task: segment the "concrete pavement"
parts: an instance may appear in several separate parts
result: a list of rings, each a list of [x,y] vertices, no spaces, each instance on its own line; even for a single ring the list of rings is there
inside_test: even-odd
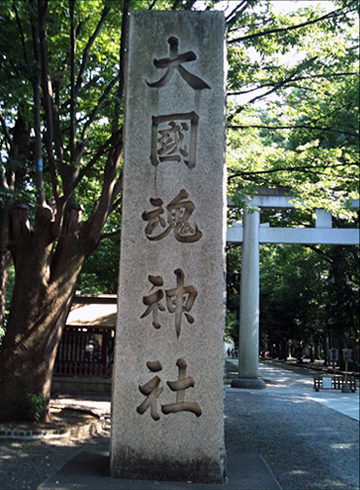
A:
[[[322,374],[321,372],[309,369],[303,369],[296,367],[292,370],[286,369],[280,365],[272,362],[260,362],[259,369],[259,374],[263,379],[268,380],[266,388],[275,393],[285,393],[301,395],[310,400],[314,401],[345,415],[359,421],[359,386],[356,393],[342,393],[341,390],[323,389],[316,393],[313,387],[313,376],[318,376]],[[234,360],[231,360],[235,365]],[[326,374],[327,377],[331,376]]]

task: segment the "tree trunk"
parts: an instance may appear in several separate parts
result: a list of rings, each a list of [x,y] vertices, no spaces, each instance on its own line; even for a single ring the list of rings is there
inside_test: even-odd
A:
[[[64,291],[62,304],[53,305],[44,298],[32,302],[30,314],[28,308],[21,309],[18,304],[20,295],[16,295],[13,304],[17,311],[9,320],[8,330],[12,332],[5,337],[2,351],[0,355],[0,364],[2,368],[0,375],[0,389],[1,395],[0,420],[29,420],[38,418],[42,420],[48,420],[47,406],[50,396],[51,381],[54,362],[57,346],[61,336],[63,312],[67,311],[72,294]],[[36,312],[42,312],[36,321]],[[20,289],[23,281],[19,281]],[[41,304],[47,302],[47,307]],[[33,318],[32,322],[29,317]]]
[[[1,253],[0,258],[0,316],[0,327],[4,325],[5,314],[6,302],[6,295],[7,287],[8,273],[11,262],[10,254],[5,252],[6,253]]]
[[[15,285],[11,310],[7,327],[8,333],[5,338],[0,355],[0,391],[1,395],[0,420],[26,420],[38,417],[42,420],[48,420],[48,403],[50,398],[52,374],[58,345],[61,338],[62,328],[67,317],[76,285],[76,281],[83,262],[83,258],[79,257],[72,261],[71,271],[66,271],[57,283],[47,288],[38,288],[30,279],[32,271],[27,271],[18,278]]]
[[[310,359],[311,363],[313,363],[315,358],[314,353],[314,348],[312,344],[311,344],[309,348],[310,352]]]
[[[327,367],[328,367],[330,362],[329,343],[329,335],[330,334],[326,333],[322,336],[321,341],[324,354],[324,366]]]
[[[37,229],[36,233],[30,228],[25,208],[21,207],[13,210],[12,227],[14,240],[11,246],[15,264],[16,276],[10,313],[7,324],[7,333],[1,346],[0,359],[0,421],[19,420],[48,420],[48,404],[50,397],[52,375],[57,349],[61,336],[64,323],[68,314],[79,274],[88,251],[87,245],[70,226],[63,226],[64,236],[58,241],[56,253],[52,253],[53,242],[48,239],[51,222],[49,210],[43,208],[37,217]]]
[[[6,248],[7,242],[7,236],[6,215],[5,208],[0,204],[0,328],[3,324],[4,320],[5,309],[6,303],[6,289],[7,283],[8,271],[10,264],[8,259],[10,254]],[[0,190],[2,190],[2,187],[0,183]]]

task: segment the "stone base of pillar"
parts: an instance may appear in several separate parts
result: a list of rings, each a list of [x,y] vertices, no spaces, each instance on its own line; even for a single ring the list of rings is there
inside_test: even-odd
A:
[[[246,389],[264,389],[266,388],[266,384],[262,379],[258,378],[234,378],[231,383],[231,387],[235,388]]]

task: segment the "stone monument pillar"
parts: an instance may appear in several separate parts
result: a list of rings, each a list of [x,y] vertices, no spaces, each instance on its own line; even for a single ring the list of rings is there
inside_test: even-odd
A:
[[[232,380],[231,386],[237,388],[243,388],[262,389],[266,387],[265,382],[258,378],[259,348],[259,237],[260,213],[256,211],[244,212],[243,233],[242,258],[241,281],[240,308],[239,349],[239,376]]]
[[[124,181],[118,315],[113,390],[111,456],[111,475],[118,478],[205,482],[222,482],[224,477],[223,382],[224,276],[224,258],[226,227],[225,149],[225,53],[224,40],[225,22],[222,12],[163,12],[133,11],[131,15],[129,33],[125,101],[125,126]]]

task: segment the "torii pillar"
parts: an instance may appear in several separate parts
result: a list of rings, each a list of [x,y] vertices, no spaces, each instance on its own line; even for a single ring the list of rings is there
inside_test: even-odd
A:
[[[237,388],[264,389],[266,386],[265,382],[258,377],[259,339],[259,314],[260,310],[259,297],[259,238],[260,212],[255,210],[250,212],[246,211],[243,218],[244,225],[243,230],[242,257],[241,282],[240,311],[239,348],[239,368],[238,377],[232,380],[231,386]]]

